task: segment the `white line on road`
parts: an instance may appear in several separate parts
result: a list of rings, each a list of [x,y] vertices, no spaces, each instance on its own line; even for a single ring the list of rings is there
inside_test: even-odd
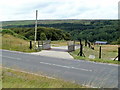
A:
[[[73,67],[60,65],[56,64],[49,63],[43,62],[39,62],[42,64],[44,64],[54,66],[62,67],[71,69],[75,69],[79,70],[88,71],[92,72],[94,70],[91,70],[80,68]]]
[[[21,58],[16,58],[8,56],[5,56],[1,55],[3,56],[0,55],[2,57],[13,59],[17,60],[21,60]]]

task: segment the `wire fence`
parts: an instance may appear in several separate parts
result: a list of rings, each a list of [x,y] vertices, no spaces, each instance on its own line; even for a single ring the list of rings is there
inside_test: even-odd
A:
[[[78,55],[86,57],[92,59],[101,59],[110,60],[114,60],[114,59],[118,60],[118,45],[99,45],[89,44],[91,45],[87,44],[89,45],[82,44],[82,46],[80,43],[80,49],[78,51]]]

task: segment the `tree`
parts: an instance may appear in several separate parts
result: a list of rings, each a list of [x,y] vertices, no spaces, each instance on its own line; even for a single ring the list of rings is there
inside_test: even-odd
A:
[[[117,44],[120,45],[120,38],[118,39],[117,40]]]
[[[47,38],[45,34],[46,33],[41,33],[40,36],[40,40],[47,40]]]

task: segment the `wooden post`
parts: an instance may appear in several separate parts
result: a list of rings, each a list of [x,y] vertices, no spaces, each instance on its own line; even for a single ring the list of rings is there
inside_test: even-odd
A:
[[[87,46],[87,39],[85,39],[85,46]]]
[[[99,52],[99,59],[101,59],[101,47],[100,45]]]
[[[79,39],[80,43],[80,46],[82,44],[81,39]]]
[[[90,42],[88,42],[88,46],[90,49]]]
[[[83,46],[84,45],[80,44],[80,56],[82,56],[83,52]]]
[[[38,49],[40,45],[40,41],[38,41]]]
[[[118,61],[120,61],[120,47],[118,47]]]
[[[30,47],[28,48],[32,49],[32,41],[30,41]]]
[[[73,47],[73,51],[75,51],[75,41],[74,39]]]
[[[42,45],[42,50],[43,48],[44,40],[43,42],[43,40],[41,41]]]

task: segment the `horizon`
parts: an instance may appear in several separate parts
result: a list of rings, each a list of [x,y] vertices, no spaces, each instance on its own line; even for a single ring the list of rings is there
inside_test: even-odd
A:
[[[0,21],[6,21],[23,20],[23,19],[30,20],[34,20],[36,15],[35,16],[35,11],[38,10],[38,19],[118,19],[118,4],[119,0],[98,0],[100,1],[94,0],[60,0],[51,0],[47,1],[43,0],[21,0],[16,2],[16,0],[12,0],[8,1],[9,0],[3,0],[2,2],[1,0],[0,6],[1,10],[0,15],[1,19]],[[14,3],[15,1],[15,5]]]
[[[85,20],[83,21],[92,20],[119,20],[117,19],[38,19],[38,21],[56,21],[61,20],[59,21],[66,20]],[[35,21],[35,18],[34,20],[30,19],[32,20],[12,20],[4,21],[0,21],[0,22],[4,22],[17,21]]]

